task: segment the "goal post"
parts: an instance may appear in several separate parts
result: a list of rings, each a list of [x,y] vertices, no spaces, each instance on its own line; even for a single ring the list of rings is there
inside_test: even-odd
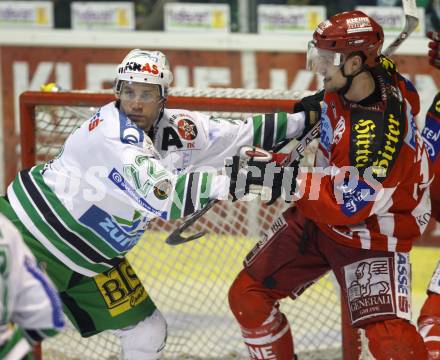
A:
[[[165,243],[165,238],[181,221],[166,223],[159,219],[154,221],[141,240],[127,256],[152,299],[163,313],[170,327],[165,359],[247,359],[245,348],[241,341],[240,330],[229,310],[227,296],[228,288],[242,267],[243,258],[273,221],[288,205],[280,201],[269,207],[256,200],[248,203],[234,203],[222,202],[214,206],[190,231],[208,231],[203,238],[187,244],[171,247]],[[20,97],[21,155],[22,169],[52,159],[70,132],[80,124],[88,119],[98,107],[115,99],[111,92],[85,92],[64,91],[60,92],[25,92]],[[357,334],[348,325],[346,314],[342,314],[339,289],[332,275],[327,275],[295,301],[287,299],[281,303],[281,308],[290,321],[295,341],[295,347],[301,359],[336,359],[353,360],[357,358],[359,344]],[[228,89],[177,89],[173,88],[167,101],[166,108],[178,108],[213,113],[218,117],[243,119],[250,114],[283,111],[291,112],[295,101],[308,94],[302,92],[266,90]],[[98,335],[84,340],[72,328],[66,332],[43,343],[43,359],[113,359],[119,350],[117,339],[110,334]]]

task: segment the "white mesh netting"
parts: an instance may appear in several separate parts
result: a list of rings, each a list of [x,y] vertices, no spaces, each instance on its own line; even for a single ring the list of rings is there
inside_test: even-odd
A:
[[[192,230],[207,230],[208,234],[201,239],[174,247],[164,244],[165,237],[177,224],[155,221],[128,257],[151,297],[167,319],[169,332],[165,359],[247,359],[245,348],[241,342],[240,331],[229,310],[227,299],[228,288],[242,266],[242,260],[264,230],[268,229],[272,221],[287,205],[280,202],[268,208],[257,201],[235,204],[223,202],[215,206]],[[287,299],[280,306],[290,321],[295,341],[295,347],[300,359],[341,359],[341,318],[339,300],[339,291],[331,276],[326,276],[310,288],[298,299],[294,301]],[[80,123],[88,118],[96,110],[82,103],[81,106],[36,106],[36,162],[46,161],[56,155],[67,135]],[[116,359],[119,349],[118,340],[110,334],[103,334],[83,340],[75,330],[70,330],[43,343],[43,359]],[[173,89],[170,95],[199,96],[218,97],[293,99],[301,97],[304,93],[282,91],[214,89],[202,91]],[[248,114],[226,113],[219,108],[215,116],[230,118],[244,118]]]

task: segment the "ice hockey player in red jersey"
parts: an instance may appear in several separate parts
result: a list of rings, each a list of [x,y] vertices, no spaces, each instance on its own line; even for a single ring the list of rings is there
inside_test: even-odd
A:
[[[427,291],[428,296],[421,310],[418,320],[419,331],[423,337],[428,351],[430,360],[436,360],[440,359],[440,261],[434,272]],[[435,177],[430,187],[432,208],[432,216],[436,221],[440,222],[440,159],[440,91],[434,98],[433,102],[426,116],[425,125],[422,134],[430,158],[433,164],[433,169]],[[430,63],[435,67],[440,69],[440,56],[439,52],[440,32],[429,33],[431,40],[429,44],[430,49],[429,53]]]
[[[299,169],[294,197],[297,205],[289,209],[277,220],[244,260],[244,267],[231,286],[229,294],[230,307],[241,328],[243,337],[251,359],[291,360],[294,356],[293,341],[288,321],[279,308],[279,301],[285,297],[297,298],[314,282],[329,271],[333,271],[340,285],[343,301],[353,327],[364,329],[370,353],[377,359],[427,359],[427,352],[422,338],[410,321],[411,307],[410,251],[413,243],[424,231],[431,215],[429,185],[431,178],[428,155],[413,118],[419,111],[419,97],[413,85],[393,69],[386,69],[378,63],[383,41],[383,29],[373,19],[359,11],[339,13],[318,25],[308,49],[308,67],[323,76],[325,92],[322,107],[320,141],[313,170]]]

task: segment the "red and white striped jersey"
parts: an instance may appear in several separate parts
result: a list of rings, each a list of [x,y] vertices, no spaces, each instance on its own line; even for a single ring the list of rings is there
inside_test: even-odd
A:
[[[411,248],[413,243],[424,231],[430,218],[430,202],[429,185],[431,178],[430,165],[423,141],[414,121],[414,117],[419,111],[419,98],[414,86],[397,72],[389,73],[380,66],[372,70],[376,85],[376,97],[379,101],[355,103],[348,102],[337,93],[325,93],[322,111],[320,142],[315,165],[319,169],[305,174],[303,189],[305,193],[297,203],[304,215],[316,222],[322,231],[337,242],[352,247],[375,250],[408,252]]]

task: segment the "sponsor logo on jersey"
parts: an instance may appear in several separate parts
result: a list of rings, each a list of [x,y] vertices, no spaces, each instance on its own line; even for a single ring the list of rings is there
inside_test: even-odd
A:
[[[427,226],[429,222],[431,217],[431,213],[429,212],[427,212],[416,216],[416,220],[418,225],[423,228]]]
[[[145,135],[143,131],[134,123],[121,111],[119,111],[120,133],[120,139],[122,143],[130,144],[135,145],[142,147],[143,145]]]
[[[408,253],[401,253],[397,252],[395,255],[395,271],[396,293],[397,315],[402,318],[411,319],[411,272]]]
[[[348,179],[345,179],[343,184],[336,187],[342,194],[343,203],[340,206],[342,212],[347,216],[352,216],[361,210],[368,204],[371,199],[371,195],[374,194],[373,188],[363,181],[358,181],[355,188],[351,188],[347,185]]]
[[[198,131],[198,130],[194,122],[186,118],[184,118],[178,120],[177,125],[178,132],[181,138],[185,140],[191,141],[195,139],[197,137]]]
[[[345,131],[345,121],[344,117],[340,116],[340,118],[336,126],[334,133],[333,143],[336,144],[338,144],[342,138],[343,135]]]
[[[395,307],[392,297],[391,268],[392,270],[391,258],[383,257],[366,259],[344,266],[343,270],[346,284],[350,318],[352,324],[371,317],[389,314],[395,314]]]
[[[360,170],[361,176],[367,167],[372,166],[372,172],[377,178],[381,182],[388,174],[397,157],[403,142],[404,138],[405,121],[400,120],[399,117],[392,113],[384,113],[362,110],[360,109],[352,112],[352,127],[350,153],[351,163]],[[396,103],[389,102],[394,106]],[[399,114],[403,117],[405,115]]]
[[[390,168],[394,162],[400,149],[402,141],[403,130],[401,122],[395,115],[390,113],[388,116],[388,120],[385,127],[385,138],[381,148],[377,151],[377,155],[376,159],[373,163],[374,168],[372,173],[379,174],[384,176],[388,173]]]
[[[377,126],[373,120],[361,118],[353,127],[353,137],[352,142],[354,150],[354,165],[357,169],[367,167],[371,163],[371,159],[373,154],[373,146],[376,135],[375,130]]]
[[[416,147],[416,138],[420,137],[419,136],[417,132],[417,127],[413,117],[411,113],[408,116],[408,130],[404,140],[406,144],[410,147],[415,151]]]
[[[267,243],[278,233],[283,229],[287,227],[287,223],[283,216],[281,216],[275,220],[269,229],[255,245],[251,251],[246,255],[244,262],[245,266],[250,266],[253,262],[259,253],[265,248]]]
[[[141,206],[150,212],[164,219],[168,218],[167,217],[167,211],[161,211],[156,209],[148,203],[145,199],[140,196],[137,192],[125,179],[116,169],[112,169],[108,177],[115,185],[125,193],[132,199]]]
[[[426,120],[425,126],[422,133],[423,140],[426,148],[431,160],[434,162],[436,159],[440,150],[440,123],[428,113]]]
[[[128,311],[148,298],[148,294],[130,264],[124,259],[119,265],[102,274],[97,275],[93,278],[107,306],[109,312],[112,317],[114,317]]]
[[[165,179],[160,181],[155,185],[153,193],[158,199],[163,200],[167,199],[170,194],[172,190],[172,184],[169,179]]]
[[[104,121],[104,119],[101,119],[100,116],[100,112],[98,111],[92,118],[89,122],[88,128],[89,132],[90,132],[96,128],[100,123]]]
[[[320,143],[326,150],[328,152],[330,151],[330,147],[333,141],[333,129],[329,118],[327,114],[327,110],[328,108],[327,106],[324,102],[322,108],[322,113],[320,127]]]
[[[132,248],[138,241],[144,232],[146,227],[147,221],[141,217],[139,212],[135,212],[132,220],[128,220],[112,216],[95,205],[92,205],[79,219],[80,222],[92,229],[112,247],[119,252],[125,252]]]

